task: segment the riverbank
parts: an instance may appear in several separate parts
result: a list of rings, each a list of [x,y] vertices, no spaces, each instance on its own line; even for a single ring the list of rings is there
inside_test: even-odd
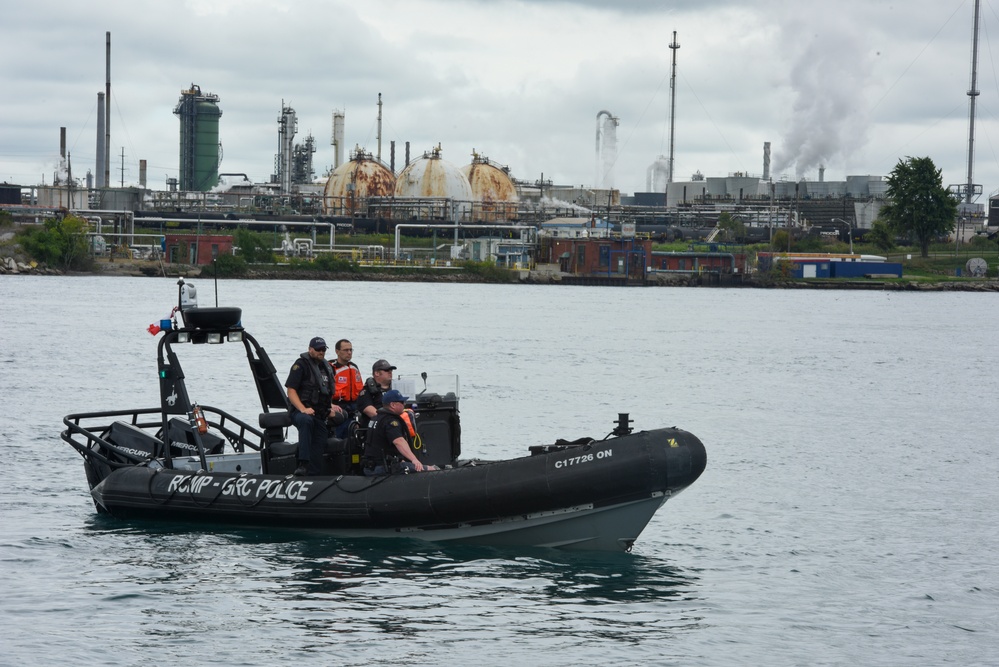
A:
[[[256,280],[314,280],[338,282],[396,282],[492,284],[528,284],[573,285],[584,284],[616,286],[715,287],[732,287],[770,289],[924,291],[999,292],[999,279],[952,278],[947,280],[917,279],[811,279],[775,281],[763,276],[730,276],[720,282],[708,276],[693,274],[658,274],[650,276],[643,284],[612,277],[590,280],[554,273],[514,271],[508,282],[455,268],[426,269],[410,267],[364,267],[357,271],[327,272],[280,266],[265,268],[251,268],[238,278]],[[66,272],[39,265],[16,262],[11,258],[1,258],[0,275],[107,275],[111,276],[196,278],[212,277],[211,268],[144,260],[118,260],[98,263],[92,272]]]

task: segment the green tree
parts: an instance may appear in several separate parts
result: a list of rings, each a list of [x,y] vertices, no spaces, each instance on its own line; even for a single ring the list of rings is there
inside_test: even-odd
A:
[[[746,228],[744,223],[740,220],[733,217],[728,211],[722,211],[719,216],[717,226],[721,231],[720,232],[724,239],[736,241],[744,239],[746,235]]]
[[[248,263],[274,263],[274,255],[268,240],[267,235],[241,228],[234,231],[234,244],[238,247],[237,255]]]
[[[880,216],[895,233],[909,237],[919,245],[922,257],[928,257],[930,243],[939,235],[949,233],[954,227],[957,204],[942,184],[942,173],[929,157],[916,158],[908,157],[905,161],[900,160],[887,179],[887,196],[889,203],[882,208]]]
[[[878,219],[873,222],[871,228],[864,235],[865,241],[869,242],[882,251],[887,252],[895,247],[894,237],[894,233],[885,221]]]
[[[969,242],[969,246],[972,250],[981,251],[991,250],[996,244],[996,242],[991,240],[985,234],[977,234],[971,238]]]
[[[330,253],[322,253],[317,256],[310,265],[317,270],[339,273],[348,272],[355,273],[360,270],[358,265],[354,262],[348,259],[338,257]]]
[[[33,226],[22,229],[19,233],[21,247],[37,261],[65,270],[90,270],[93,266],[93,260],[88,251],[87,233],[88,225],[86,220],[76,216],[69,215],[62,218],[52,218],[45,221],[42,226]]]
[[[771,249],[777,252],[784,252],[788,251],[790,246],[789,241],[789,236],[787,231],[783,229],[778,230],[773,232],[770,244]]]
[[[212,265],[207,265],[202,268],[201,277],[211,277],[215,275],[222,277],[237,277],[246,275],[248,267],[246,261],[243,257],[231,254],[223,253],[218,256]]]

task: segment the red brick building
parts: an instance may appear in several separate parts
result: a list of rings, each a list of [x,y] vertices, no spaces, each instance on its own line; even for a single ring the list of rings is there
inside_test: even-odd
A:
[[[665,252],[656,251],[652,254],[649,265],[653,272],[686,273],[699,273],[703,272],[724,273],[744,273],[746,262],[745,252],[731,253],[713,251]]]
[[[219,255],[232,253],[233,240],[231,235],[166,234],[164,259],[168,263],[174,263],[198,265],[209,265]]]
[[[644,281],[651,256],[652,240],[646,239],[595,238],[546,238],[543,243],[538,262],[557,263],[562,272],[579,276],[602,277],[618,277]]]

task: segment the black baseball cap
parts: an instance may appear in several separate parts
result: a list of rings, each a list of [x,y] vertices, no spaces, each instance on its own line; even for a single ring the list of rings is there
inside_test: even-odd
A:
[[[386,359],[380,359],[374,363],[372,367],[372,372],[379,371],[389,371],[396,370],[397,367],[390,364]]]

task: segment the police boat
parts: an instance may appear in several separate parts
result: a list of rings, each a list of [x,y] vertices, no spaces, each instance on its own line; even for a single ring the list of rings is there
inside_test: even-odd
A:
[[[365,431],[352,424],[345,439],[330,438],[320,476],[296,477],[297,447],[289,415],[291,408],[275,367],[256,339],[241,326],[241,308],[198,307],[194,285],[180,280],[178,306],[159,326],[163,334],[157,346],[157,372],[161,399],[160,406],[66,415],[61,437],[83,456],[86,475],[97,511],[122,519],[159,520],[306,529],[349,538],[390,537],[511,547],[527,546],[587,550],[629,550],[658,509],[668,500],[694,482],[706,467],[706,452],[699,438],[677,427],[634,432],[627,414],[619,414],[614,430],[602,439],[584,438],[530,446],[523,457],[494,461],[462,459],[457,383],[413,392],[419,457],[440,470],[369,477],[361,471]],[[260,403],[258,424],[250,424],[224,410],[191,401],[177,351],[187,345],[242,344]]]

